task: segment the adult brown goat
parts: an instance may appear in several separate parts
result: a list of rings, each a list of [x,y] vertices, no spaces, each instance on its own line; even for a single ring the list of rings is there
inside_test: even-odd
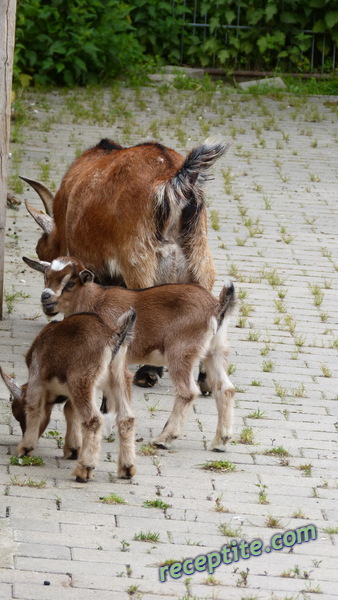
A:
[[[208,178],[208,171],[215,161],[227,151],[230,143],[216,139],[207,140],[200,146],[192,150],[185,159],[177,152],[158,143],[149,142],[125,149],[111,140],[103,139],[97,146],[86,151],[75,160],[64,177],[55,198],[44,185],[26,178],[22,178],[34,187],[45,203],[47,215],[28,206],[29,210],[44,231],[37,245],[37,253],[40,260],[50,261],[60,256],[75,256],[94,273],[97,281],[102,284],[109,284],[117,277],[122,277],[127,288],[143,288],[165,283],[198,283],[211,291],[215,275],[212,257],[207,242],[206,210],[202,186]]]
[[[207,218],[203,187],[212,164],[228,150],[230,143],[214,137],[193,149],[185,158],[174,150],[154,142],[146,142],[126,149],[113,141],[104,138],[97,146],[86,151],[75,160],[65,175],[55,196],[42,184],[33,180],[22,178],[34,187],[44,202],[47,214],[36,210],[27,203],[27,208],[44,232],[37,245],[37,254],[40,260],[51,261],[60,256],[75,256],[95,274],[95,280],[102,284],[125,284],[127,288],[138,289],[166,283],[198,283],[210,291],[214,283],[215,269],[207,238]],[[151,386],[156,380],[156,375],[143,373],[135,381],[140,385]]]
[[[93,282],[94,276],[79,260],[71,257],[60,257],[51,263],[33,260],[24,257],[24,261],[33,268],[44,273],[46,286],[41,295],[42,306],[46,315],[54,315],[60,312],[66,316],[83,311],[96,312],[111,326],[132,305],[137,315],[133,339],[128,347],[126,359],[130,365],[149,361],[156,365],[167,365],[176,392],[173,410],[161,434],[153,440],[159,447],[169,448],[173,439],[180,437],[188,410],[198,393],[192,372],[199,360],[203,360],[209,385],[216,400],[218,419],[215,437],[211,443],[211,449],[224,452],[226,443],[232,434],[232,421],[234,388],[227,375],[227,358],[228,354],[227,327],[231,310],[235,302],[234,286],[230,281],[226,282],[218,299],[197,284],[168,284],[140,290],[130,290],[118,287],[103,287]],[[112,411],[107,398],[108,412]]]

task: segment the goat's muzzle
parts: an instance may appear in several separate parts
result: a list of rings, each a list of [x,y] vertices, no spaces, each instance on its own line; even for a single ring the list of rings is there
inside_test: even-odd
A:
[[[51,293],[46,290],[42,292],[41,297],[41,302],[44,313],[49,316],[56,315],[59,311],[55,310],[57,303],[56,301],[53,301],[53,297]]]

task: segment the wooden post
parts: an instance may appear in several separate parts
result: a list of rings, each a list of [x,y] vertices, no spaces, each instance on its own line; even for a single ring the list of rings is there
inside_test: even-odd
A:
[[[4,259],[5,234],[6,214],[7,188],[8,168],[9,138],[11,103],[12,77],[14,48],[15,32],[16,0],[0,0],[0,317],[2,320],[3,310]]]

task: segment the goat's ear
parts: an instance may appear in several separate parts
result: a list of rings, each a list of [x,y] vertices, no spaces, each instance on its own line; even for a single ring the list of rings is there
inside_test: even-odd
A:
[[[88,282],[93,282],[95,277],[93,273],[89,270],[85,269],[86,270],[82,270],[79,274],[79,277],[82,283],[84,284]]]
[[[132,338],[133,331],[136,318],[136,311],[132,308],[124,313],[118,318],[116,326],[116,333],[119,337],[121,345],[124,341],[130,342]]]
[[[1,367],[0,368],[0,373],[3,380],[10,392],[13,399],[14,400],[21,400],[22,398],[22,391],[21,387],[18,386],[14,380],[3,371]]]
[[[22,257],[23,261],[29,266],[35,270],[39,271],[44,273],[46,270],[51,264],[50,262],[37,260],[31,259],[26,257]]]

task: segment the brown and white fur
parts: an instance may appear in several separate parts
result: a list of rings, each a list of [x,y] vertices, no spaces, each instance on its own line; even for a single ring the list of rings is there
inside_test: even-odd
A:
[[[45,232],[37,243],[37,255],[42,260],[51,261],[59,256],[75,256],[94,273],[98,283],[110,285],[123,280],[127,288],[143,288],[165,283],[197,283],[211,291],[215,277],[215,270],[207,239],[207,218],[203,187],[209,176],[210,167],[228,150],[230,143],[218,138],[212,138],[190,151],[186,158],[175,151],[155,142],[145,142],[129,148],[124,148],[112,140],[104,139],[96,146],[86,151],[75,160],[65,175],[55,197],[42,183],[23,177],[37,191],[44,202],[47,214],[27,205],[29,211]]]
[[[223,451],[227,440],[232,436],[233,402],[234,388],[227,375],[227,327],[231,310],[234,304],[234,287],[230,281],[225,284],[218,300],[205,289],[195,284],[170,284],[139,290],[129,290],[117,287],[103,287],[93,282],[94,276],[79,260],[69,257],[61,257],[49,263],[24,258],[26,264],[45,274],[45,287],[41,296],[43,310],[48,316],[62,312],[65,316],[82,311],[94,311],[112,326],[121,314],[131,306],[135,309],[137,316],[133,338],[127,350],[127,360],[128,364],[148,363],[156,365],[166,365],[175,388],[175,400],[173,410],[161,434],[152,441],[157,445],[166,448],[170,447],[171,441],[182,434],[183,424],[189,408],[199,392],[193,376],[194,367],[202,360],[206,370],[207,380],[216,400],[218,419],[216,434],[211,444],[212,450]],[[108,400],[108,413],[112,410]]]
[[[215,137],[192,149],[185,158],[174,150],[155,142],[145,142],[126,149],[110,139],[103,139],[94,147],[86,151],[74,161],[65,175],[55,196],[42,183],[22,177],[37,191],[44,203],[47,214],[26,203],[28,210],[44,232],[37,245],[37,255],[42,260],[51,261],[61,255],[75,256],[94,273],[96,282],[108,285],[125,285],[129,288],[138,289],[168,283],[197,283],[211,291],[215,278],[215,269],[207,238],[207,215],[203,188],[214,162],[227,152],[230,145],[228,141]],[[134,382],[142,387],[153,387],[163,370],[145,365],[135,374]]]
[[[32,451],[48,425],[54,404],[64,402],[64,410],[67,426],[64,448],[64,458],[79,459],[74,472],[77,481],[84,482],[93,478],[93,471],[99,460],[101,433],[103,419],[96,405],[96,390],[102,390],[108,400],[112,410],[116,409],[118,413],[117,421],[120,440],[120,447],[118,465],[118,474],[122,477],[130,477],[135,473],[134,418],[130,407],[131,379],[126,367],[126,353],[135,319],[135,311],[129,310],[118,319],[116,326],[108,326],[99,315],[85,313],[73,315],[59,322],[52,322],[43,329],[34,340],[26,356],[26,362],[29,372],[28,383],[20,387],[0,367],[0,373],[12,396],[12,412],[21,425],[23,437],[16,449],[16,455],[21,457]],[[124,389],[128,396],[128,401],[123,407],[115,406],[119,401],[114,374],[122,381]]]

